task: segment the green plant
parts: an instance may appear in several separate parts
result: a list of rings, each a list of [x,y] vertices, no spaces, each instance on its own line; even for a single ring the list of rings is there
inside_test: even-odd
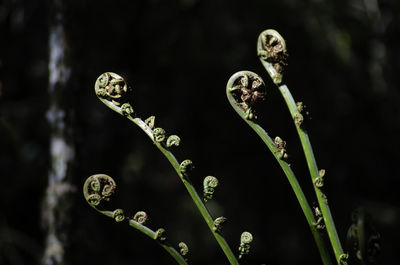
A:
[[[257,74],[247,71],[242,71],[235,74],[229,79],[227,86],[227,97],[232,106],[235,110],[262,139],[277,160],[288,179],[291,186],[294,191],[312,232],[322,258],[324,264],[332,264],[329,255],[329,250],[322,238],[319,230],[326,229],[328,233],[338,264],[345,264],[347,255],[343,252],[328,205],[326,195],[322,192],[325,170],[318,170],[309,138],[307,133],[304,129],[303,104],[300,102],[296,103],[293,98],[288,88],[283,82],[283,74],[284,68],[287,64],[287,53],[285,41],[279,33],[274,30],[266,30],[259,35],[257,46],[257,50],[260,60],[275,84],[279,89],[286,102],[299,135],[304,151],[319,205],[315,210],[316,212],[315,216],[289,164],[285,161],[287,157],[285,147],[287,143],[279,137],[271,139],[264,129],[255,122],[256,118],[254,110],[254,105],[259,101],[264,99],[264,93],[265,86],[263,80]]]
[[[328,265],[337,264],[342,265],[347,264],[349,254],[344,252],[328,205],[327,197],[324,191],[324,181],[325,169],[319,169],[316,163],[308,133],[305,129],[305,117],[307,113],[302,102],[295,102],[288,88],[283,81],[283,75],[288,56],[285,41],[279,33],[270,29],[262,32],[258,38],[257,47],[257,54],[270,77],[281,93],[286,103],[299,136],[306,159],[318,205],[312,209],[288,161],[288,156],[286,150],[286,142],[277,136],[273,140],[257,122],[256,108],[258,104],[265,99],[266,87],[261,77],[251,71],[239,71],[229,79],[226,89],[227,97],[232,107],[238,114],[258,135],[266,145],[279,164],[287,178],[295,194],[308,223],[324,264]],[[214,192],[218,185],[218,179],[213,176],[205,177],[203,183],[203,199],[198,195],[189,178],[190,173],[194,166],[192,161],[188,159],[178,162],[171,150],[180,145],[180,138],[175,135],[168,136],[163,128],[155,126],[155,116],[143,120],[136,115],[130,101],[130,90],[124,79],[116,73],[107,72],[101,75],[95,83],[95,92],[99,99],[111,109],[124,116],[142,129],[171,164],[184,185],[196,206],[225,255],[231,264],[239,264],[239,260],[248,253],[254,236],[248,232],[242,232],[238,257],[236,257],[222,235],[222,228],[227,219],[223,216],[213,219],[204,204],[213,198]],[[128,221],[130,225],[157,241],[179,264],[186,264],[187,245],[183,242],[179,243],[179,252],[166,241],[166,233],[163,228],[153,231],[144,225],[148,215],[144,212],[140,211],[132,217],[125,216],[123,210],[119,209],[108,211],[104,209],[105,202],[109,201],[116,188],[116,184],[112,178],[103,174],[89,176],[84,185],[84,195],[89,204],[104,215],[114,218],[117,222]],[[365,226],[366,214],[353,215],[353,224],[349,230],[348,236],[362,264],[374,264],[374,257],[380,247],[377,242],[379,236],[369,223]],[[329,236],[329,243],[323,237],[324,232]],[[335,255],[335,262],[332,261],[331,252]]]
[[[142,129],[153,142],[154,144],[168,160],[183,183],[201,215],[207,224],[210,230],[231,264],[239,264],[238,260],[222,235],[222,227],[226,220],[226,217],[219,217],[214,220],[203,202],[211,199],[218,182],[217,178],[210,176],[205,177],[204,182],[204,195],[203,200],[198,194],[192,184],[189,177],[190,173],[194,166],[192,161],[188,159],[179,162],[173,154],[171,149],[180,145],[180,138],[176,135],[167,136],[166,131],[160,127],[155,127],[155,117],[152,116],[144,120],[136,116],[130,102],[129,89],[125,81],[122,77],[114,73],[108,72],[101,75],[97,80],[95,84],[95,93],[102,102],[113,110],[127,118]],[[157,240],[179,264],[187,264],[182,256],[189,250],[184,242],[181,246],[186,246],[182,248],[181,255],[166,242],[165,236],[160,237],[157,232],[154,232],[142,224],[132,218],[125,217],[122,210],[106,211],[99,208],[102,204],[110,199],[110,194],[114,192],[116,185],[114,181],[111,177],[101,174],[91,176],[87,179],[84,185],[84,194],[86,199],[90,205],[100,212],[119,221],[128,220],[130,225],[152,238]]]

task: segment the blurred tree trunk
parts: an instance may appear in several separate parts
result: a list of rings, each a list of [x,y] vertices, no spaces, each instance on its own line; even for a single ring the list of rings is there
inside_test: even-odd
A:
[[[49,51],[48,65],[49,77],[48,89],[49,97],[49,108],[47,112],[47,119],[49,123],[50,135],[50,167],[48,177],[48,182],[42,206],[42,218],[45,231],[45,248],[42,260],[42,264],[48,265],[59,264],[65,264],[65,250],[68,239],[68,224],[70,220],[70,197],[74,189],[71,183],[72,172],[71,168],[75,153],[75,149],[73,143],[73,128],[72,124],[73,116],[73,99],[71,90],[68,85],[70,78],[71,70],[66,57],[67,51],[67,42],[64,29],[63,20],[63,0],[53,0],[50,5],[49,24],[49,41],[48,39]]]

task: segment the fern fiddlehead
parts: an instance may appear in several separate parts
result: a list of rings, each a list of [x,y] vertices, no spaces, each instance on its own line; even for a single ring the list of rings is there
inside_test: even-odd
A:
[[[167,139],[166,143],[166,147],[169,148],[174,147],[178,147],[180,144],[180,137],[176,135],[170,135]]]
[[[257,75],[249,71],[242,71],[232,85],[230,91],[233,95],[238,105],[245,113],[245,118],[251,120],[256,118],[254,111],[254,108],[257,103],[264,100],[266,91],[264,81]]]
[[[133,218],[133,220],[139,223],[140,224],[144,225],[147,221],[148,220],[148,216],[146,212],[142,211],[137,211],[139,212],[136,212]]]
[[[221,233],[222,231],[223,226],[226,224],[227,220],[227,218],[222,216],[217,218],[216,218],[213,223],[213,231],[218,232],[216,233]]]
[[[189,249],[186,243],[182,242],[181,241],[178,245],[178,246],[180,250],[181,255],[184,257],[186,257],[188,255],[189,251]]]
[[[251,233],[249,232],[243,232],[241,235],[239,250],[239,259],[241,259],[244,255],[248,255],[250,251],[250,244],[253,240],[253,237]]]
[[[175,259],[178,264],[187,265],[186,261],[178,251],[166,242],[165,231],[163,235],[160,230],[154,231],[144,225],[145,220],[147,220],[147,215],[144,211],[137,212],[133,218],[130,218],[125,215],[123,209],[116,209],[112,211],[105,210],[106,206],[105,204],[115,195],[116,187],[117,187],[115,181],[110,176],[103,174],[96,174],[87,178],[83,186],[83,191],[84,197],[88,204],[101,213],[113,219],[118,223],[128,221],[129,225],[135,228],[149,237],[155,240]]]
[[[214,194],[215,190],[219,184],[219,182],[217,178],[213,176],[208,176],[204,178],[203,183],[203,198],[205,202],[212,199]]]
[[[99,76],[96,82],[95,89],[96,95],[105,99],[112,101],[116,105],[121,106],[124,100],[128,93],[128,87],[125,81],[122,77],[115,73],[110,72],[106,72]]]
[[[326,195],[321,190],[323,183],[316,162],[308,134],[305,130],[303,124],[304,117],[301,113],[302,108],[302,104],[296,103],[288,88],[283,81],[283,72],[284,68],[287,64],[287,57],[286,43],[284,39],[277,31],[270,29],[264,31],[259,35],[257,43],[257,53],[261,62],[275,84],[278,88],[286,103],[291,115],[299,136],[305,156],[318,202],[324,221],[329,238],[338,264],[344,264],[343,254],[344,254],[335,226],[328,204]]]
[[[275,30],[271,29],[267,29],[260,34],[258,41],[257,53],[259,57],[262,61],[264,66],[275,84],[280,84],[282,81],[284,68],[287,64],[288,52],[287,54],[286,43],[282,36]]]
[[[315,221],[313,212],[296,177],[289,164],[285,160],[287,156],[285,148],[286,144],[280,137],[277,137],[273,140],[268,134],[254,119],[250,119],[246,108],[243,108],[243,103],[241,91],[238,86],[246,76],[251,76],[255,79],[260,80],[264,83],[258,75],[249,71],[240,71],[231,76],[227,83],[226,92],[228,100],[235,111],[258,135],[266,145],[274,156],[285,174],[291,186],[302,209],[311,230],[321,255],[321,257],[325,265],[331,265],[331,262],[328,249],[323,239],[314,225]],[[272,70],[276,72],[275,68]]]
[[[168,160],[182,181],[187,190],[202,216],[230,263],[233,265],[239,264],[231,249],[221,234],[213,230],[214,224],[211,216],[189,179],[190,173],[194,167],[192,161],[188,159],[183,160],[180,164],[170,150],[173,147],[179,146],[181,140],[179,136],[173,135],[167,136],[165,130],[160,127],[155,127],[155,117],[151,116],[144,121],[136,115],[133,110],[129,95],[131,90],[122,77],[114,73],[108,72],[99,76],[95,84],[95,92],[99,99],[107,106],[116,112],[124,116],[141,128]],[[251,102],[250,98],[247,102]],[[126,106],[123,110],[122,106]]]

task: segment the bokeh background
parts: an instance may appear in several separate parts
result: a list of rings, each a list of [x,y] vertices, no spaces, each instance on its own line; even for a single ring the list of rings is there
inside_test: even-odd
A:
[[[208,1],[190,0],[108,1],[102,0],[62,1],[61,9],[54,9],[54,1],[3,0],[0,4],[0,168],[1,182],[0,205],[0,264],[42,264],[47,232],[43,219],[43,208],[52,160],[48,152],[52,128],[46,117],[52,98],[48,90],[49,56],[49,31],[56,13],[60,12],[68,46],[64,62],[72,71],[63,95],[64,118],[68,138],[75,148],[74,160],[70,164],[66,181],[72,186],[63,220],[64,264],[172,264],[176,263],[158,245],[127,225],[119,224],[91,209],[83,199],[81,188],[87,176],[96,173],[105,173],[115,177],[119,190],[114,204],[131,212],[144,209],[150,216],[149,228],[165,227],[172,245],[184,240],[190,247],[190,261],[194,264],[228,264],[173,169],[144,133],[127,120],[108,109],[96,98],[93,88],[96,78],[106,70],[122,74],[133,88],[133,106],[139,117],[156,116],[156,125],[180,136],[183,144],[174,152],[179,160],[190,158],[196,166],[191,178],[200,193],[205,175],[216,175],[221,180],[215,198],[208,206],[213,216],[225,216],[230,220],[222,232],[233,249],[238,248],[241,231],[251,231],[255,238],[245,264],[321,264],[313,239],[292,190],[273,157],[251,129],[234,113],[225,97],[225,85],[231,75],[240,70],[250,70],[258,73],[265,79],[268,89],[267,100],[258,108],[259,123],[273,136],[278,135],[286,141],[291,163],[311,203],[315,201],[312,187],[296,132],[282,98],[263,69],[256,55],[256,41],[259,33],[268,27],[278,30],[286,39],[290,57],[285,77],[294,97],[308,106],[311,118],[307,123],[318,164],[327,171],[325,183],[327,195],[340,237],[344,242],[353,209],[364,207],[369,211],[382,238],[382,249],[377,264],[398,265],[400,210],[399,190],[400,110],[399,76],[400,68],[400,2],[396,0],[354,0]]]

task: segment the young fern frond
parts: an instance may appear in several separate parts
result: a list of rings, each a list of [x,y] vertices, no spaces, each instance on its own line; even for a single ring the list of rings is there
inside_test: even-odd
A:
[[[261,62],[284,98],[289,110],[298,133],[305,156],[318,202],[323,218],[330,241],[338,264],[346,264],[346,255],[343,251],[328,204],[327,198],[322,189],[320,171],[317,166],[313,151],[307,131],[305,131],[303,124],[303,117],[298,104],[297,105],[288,88],[283,82],[283,69],[287,64],[286,60],[287,56],[286,45],[285,41],[281,35],[275,30],[268,29],[262,32],[259,36],[257,44],[257,53]]]
[[[116,190],[116,183],[110,176],[103,174],[96,174],[87,178],[84,184],[83,189],[84,196],[89,205],[99,212],[113,219],[117,222],[121,222],[128,221],[128,224],[156,241],[161,246],[175,259],[178,264],[187,265],[187,263],[183,256],[165,240],[158,240],[159,238],[157,231],[153,231],[144,225],[144,223],[147,218],[147,214],[143,211],[137,212],[133,218],[126,217],[122,209],[117,209],[113,211],[105,210],[104,207],[104,202],[108,202],[114,194]]]
[[[153,115],[144,121],[140,118],[136,116],[130,102],[130,89],[122,77],[114,73],[106,72],[99,77],[95,84],[95,92],[99,99],[107,106],[118,113],[124,116],[141,128],[153,142],[155,146],[159,149],[168,160],[180,178],[209,228],[231,265],[239,265],[238,261],[231,249],[219,231],[214,231],[214,221],[204,204],[201,198],[196,191],[189,178],[190,173],[194,166],[192,161],[187,159],[179,163],[171,151],[172,147],[179,146],[180,140],[179,136],[173,135],[167,137],[165,130],[159,127],[155,128],[155,118]]]
[[[299,184],[297,179],[290,166],[284,159],[285,156],[282,150],[284,150],[283,141],[278,137],[273,140],[263,128],[256,123],[255,119],[250,119],[250,115],[248,113],[249,108],[253,114],[254,111],[254,105],[257,101],[253,102],[253,106],[249,106],[244,101],[242,97],[242,86],[248,86],[247,81],[243,82],[243,80],[252,80],[258,84],[260,83],[265,87],[263,80],[255,73],[248,71],[240,71],[231,76],[227,84],[226,91],[228,100],[233,108],[237,113],[259,136],[267,146],[278,162],[286,176],[294,192],[306,218],[317,245],[322,259],[325,265],[332,265],[332,263],[329,255],[329,251],[321,235],[318,231],[315,225],[315,220],[313,212]],[[258,92],[264,94],[266,92]]]
[[[281,35],[274,30],[266,30],[260,34],[257,44],[257,53],[261,62],[274,82],[278,87],[287,104],[299,136],[303,148],[317,198],[323,220],[338,264],[347,264],[347,255],[343,251],[334,223],[327,201],[327,196],[322,192],[323,184],[323,177],[325,173],[325,170],[318,170],[308,134],[305,130],[303,122],[304,120],[302,112],[303,110],[303,104],[300,102],[295,102],[287,86],[282,83],[283,75],[283,68],[287,65],[286,60],[287,56],[286,45],[285,41]]]
[[[251,233],[247,232],[243,232],[241,235],[241,237],[239,249],[240,254],[239,255],[239,259],[241,259],[244,255],[248,255],[250,250],[250,244],[253,240],[253,237]]]

